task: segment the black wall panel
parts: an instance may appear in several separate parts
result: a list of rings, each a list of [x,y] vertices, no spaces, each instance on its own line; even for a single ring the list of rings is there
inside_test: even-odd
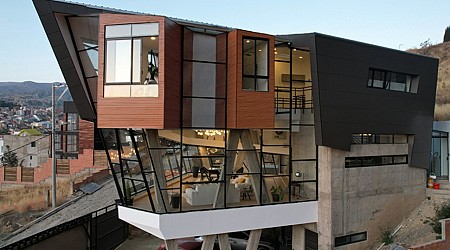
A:
[[[339,38],[315,33],[311,34],[281,36],[293,41],[292,46],[297,47],[310,47],[312,61],[311,61],[315,115],[316,141],[319,145],[345,150],[350,150],[352,133],[403,134],[415,135],[414,145],[412,151],[411,166],[424,168],[428,167],[431,144],[431,136],[434,108],[438,63],[437,59]],[[420,76],[417,93],[407,93],[367,87],[369,67]]]

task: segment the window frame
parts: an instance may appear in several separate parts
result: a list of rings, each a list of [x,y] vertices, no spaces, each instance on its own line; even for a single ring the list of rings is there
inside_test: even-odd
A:
[[[398,92],[409,93],[413,93],[413,94],[417,93],[419,77],[418,75],[388,70],[370,67],[369,66],[368,72],[367,87],[370,88],[383,89]],[[376,73],[380,73],[382,77],[381,82],[382,80],[382,86],[378,86],[374,84],[376,80],[375,77]],[[392,82],[399,84],[404,84],[403,91],[392,87]],[[405,77],[406,81],[405,83],[395,82],[398,77],[396,76],[401,76]]]
[[[103,48],[104,46],[104,63],[103,78],[104,86],[116,86],[147,85],[156,85],[160,82],[154,83],[150,83],[144,84],[139,79],[139,83],[132,80],[134,80],[133,76],[134,72],[133,70],[135,62],[134,58],[135,54],[135,41],[140,40],[140,53],[139,63],[140,71],[142,72],[142,67],[146,67],[142,63],[142,57],[144,56],[144,52],[143,48],[144,38],[157,37],[158,39],[158,49],[157,56],[159,57],[160,51],[159,39],[161,38],[161,34],[160,29],[161,24],[158,22],[146,22],[142,23],[118,24],[104,25],[104,38],[103,36],[104,43]],[[107,82],[108,68],[108,41],[130,41],[130,50],[128,53],[130,60],[130,67],[128,81],[124,82]],[[133,34],[133,25],[145,25],[148,24],[158,24],[158,34],[151,35]],[[117,26],[127,26],[130,25],[130,35],[119,35],[107,36],[107,28]],[[159,58],[157,60],[158,63],[157,68],[160,68]]]
[[[269,83],[270,77],[269,78],[270,72],[270,40],[266,38],[246,36],[242,36],[242,51],[241,49],[242,57],[242,91],[265,92],[269,92],[270,90],[270,81]],[[256,54],[257,50],[257,41],[262,41],[267,42],[267,66],[266,64],[267,70],[267,75],[258,75],[257,72],[257,58]],[[254,73],[253,75],[249,74],[244,74],[244,66],[245,68],[244,59],[245,54],[244,51],[244,46],[246,42],[246,40],[249,40],[254,42]],[[267,80],[267,86],[266,90],[258,90],[258,79],[262,79]],[[244,89],[244,79],[253,79],[253,89]]]
[[[367,231],[365,231],[363,232],[357,233],[335,237],[335,247],[351,244],[359,242],[366,241],[367,239]],[[359,239],[355,240],[354,239],[355,236],[363,236],[363,239]]]
[[[402,155],[385,155],[369,156],[349,157],[345,157],[345,161],[344,164],[345,168],[349,168],[370,167],[382,166],[393,165],[408,164],[408,156],[409,155],[406,154]],[[398,162],[396,162],[396,158],[400,158],[398,157],[404,157],[404,161]],[[383,159],[385,159],[386,160],[390,158],[390,162],[383,163]],[[354,162],[359,161],[359,164],[351,164],[350,160]]]

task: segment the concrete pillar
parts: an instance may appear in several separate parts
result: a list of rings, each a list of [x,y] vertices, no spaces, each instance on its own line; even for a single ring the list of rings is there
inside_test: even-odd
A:
[[[292,228],[292,249],[295,250],[304,250],[305,248],[305,227],[302,225],[293,225]]]
[[[252,250],[257,249],[257,248],[259,244],[260,238],[262,231],[262,229],[258,229],[256,230],[252,230],[250,233],[250,234],[247,245],[246,250]]]
[[[172,240],[165,240],[166,248],[168,250],[178,250],[179,248],[178,249],[178,244],[176,239]]]
[[[229,239],[228,234],[219,234],[218,236],[219,246],[220,250],[231,250],[231,247]]]
[[[227,157],[225,164],[222,166],[220,175],[219,180],[224,182],[219,185],[216,194],[213,206],[215,208],[220,207],[224,207],[225,188],[228,188],[231,179],[231,175],[236,158],[236,151],[239,141],[239,134],[240,134],[238,130],[230,130],[227,147],[229,151]],[[224,174],[227,173],[227,175]]]
[[[269,203],[268,190],[266,190],[266,186],[264,181],[260,181],[260,175],[250,175],[251,184],[255,193],[257,204],[264,204]],[[258,157],[256,151],[253,152],[249,151],[242,151],[245,153],[248,164],[249,171],[252,173],[256,173],[261,172],[261,168]],[[254,146],[251,139],[250,133],[251,132],[247,129],[241,131],[241,137],[240,135],[242,147],[245,150],[255,150]],[[262,191],[261,200],[260,199],[260,190]]]
[[[326,250],[333,249],[334,245],[332,215],[332,164],[333,158],[331,148],[322,146],[319,146],[319,155],[318,170],[319,174],[318,178],[319,184],[319,189],[318,210],[318,219],[317,228],[318,234],[319,250]]]
[[[170,210],[169,201],[167,190],[163,189],[167,188],[166,179],[163,167],[161,149],[149,149],[152,160],[155,173],[154,179],[154,183],[160,185],[155,185],[155,192],[156,202],[155,206],[156,212],[167,212],[166,208]],[[160,148],[158,130],[154,129],[146,129],[146,134],[148,143],[150,148]],[[164,206],[164,201],[166,201],[166,206]]]
[[[203,241],[201,250],[209,250],[213,249],[216,237],[216,235],[207,235],[203,237]]]

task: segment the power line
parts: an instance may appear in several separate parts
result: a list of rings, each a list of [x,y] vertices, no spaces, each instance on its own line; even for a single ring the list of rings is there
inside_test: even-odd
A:
[[[11,149],[8,151],[12,152],[16,151],[31,144],[31,143],[36,142],[40,140],[44,139],[49,136],[50,136],[50,134],[48,135],[44,135],[44,137],[42,137],[34,141],[32,141],[26,144],[12,150]],[[6,144],[5,146],[7,146]]]

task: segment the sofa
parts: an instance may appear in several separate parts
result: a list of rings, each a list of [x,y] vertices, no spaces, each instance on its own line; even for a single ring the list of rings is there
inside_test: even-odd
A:
[[[192,188],[186,188],[185,199],[187,203],[193,206],[206,205],[213,205],[215,197],[218,187],[219,183],[210,183],[206,184],[197,184]],[[227,203],[238,203],[240,200],[240,190],[233,185],[235,184],[230,184],[227,193]]]

